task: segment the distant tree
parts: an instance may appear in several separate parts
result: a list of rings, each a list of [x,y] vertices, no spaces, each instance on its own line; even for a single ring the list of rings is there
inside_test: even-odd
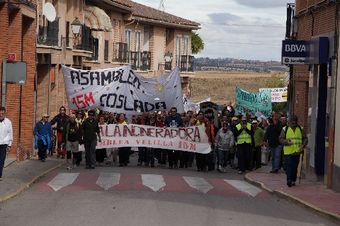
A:
[[[200,52],[204,49],[204,43],[200,36],[195,32],[192,32],[191,40],[192,46],[192,53],[195,54],[199,53]]]

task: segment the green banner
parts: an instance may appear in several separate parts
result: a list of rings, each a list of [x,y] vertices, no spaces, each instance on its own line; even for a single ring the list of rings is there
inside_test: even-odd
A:
[[[251,113],[255,116],[255,113],[262,113],[264,116],[269,117],[271,116],[272,112],[271,94],[270,90],[266,90],[261,92],[251,93],[241,89],[238,87],[236,87],[236,113],[239,114]]]

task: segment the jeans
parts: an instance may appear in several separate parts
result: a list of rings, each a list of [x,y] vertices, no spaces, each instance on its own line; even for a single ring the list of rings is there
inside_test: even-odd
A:
[[[6,157],[7,147],[9,145],[0,145],[0,179],[2,176],[2,174],[5,161]]]
[[[225,167],[227,166],[227,162],[229,155],[229,151],[219,150],[218,148],[217,153],[217,164],[223,166],[221,167]]]
[[[141,164],[146,162],[146,156],[147,148],[145,147],[138,147],[138,163]]]
[[[214,170],[215,169],[216,155],[215,150],[213,147],[212,150],[210,153],[206,154],[206,162],[208,169],[208,171]]]
[[[75,165],[79,166],[81,161],[82,161],[82,153],[80,150],[79,152],[75,152],[71,153],[73,154],[73,161],[72,159],[73,165]]]
[[[39,140],[38,143],[38,154],[39,160],[45,160],[47,155],[47,150],[48,146],[46,144],[45,146],[42,140]]]
[[[196,153],[196,162],[197,170],[200,171],[205,171],[206,165],[206,154],[198,153]]]
[[[85,141],[84,145],[85,149],[85,153],[86,165],[88,167],[94,167],[96,163],[96,149],[97,141],[95,140]]]
[[[240,171],[244,172],[247,170],[251,170],[251,156],[252,148],[251,144],[245,143],[241,144],[239,144],[237,145],[238,159],[238,167]]]
[[[279,145],[276,147],[270,147],[271,154],[272,158],[272,170],[279,170],[281,165],[281,157],[282,147],[283,146]]]
[[[261,146],[256,146],[258,147],[254,147],[253,156],[253,168],[257,169],[261,167]]]
[[[129,160],[130,153],[131,149],[131,147],[121,147],[119,148],[118,149],[119,161],[119,165],[122,166],[127,166],[130,161]]]
[[[286,166],[287,184],[289,184],[296,181],[297,177],[297,170],[299,163],[300,159],[300,155],[284,155]]]
[[[169,167],[171,168],[175,167],[176,168],[178,167],[179,151],[172,150],[168,150],[168,155]]]
[[[154,148],[146,148],[145,157],[145,162],[146,166],[150,166],[152,167],[154,166],[155,150]]]

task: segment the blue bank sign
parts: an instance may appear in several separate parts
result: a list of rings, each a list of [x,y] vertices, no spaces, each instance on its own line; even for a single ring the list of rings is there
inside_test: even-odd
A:
[[[325,64],[329,63],[329,41],[328,37],[316,37],[308,41],[300,40],[282,40],[282,64],[290,65],[293,64]]]
[[[309,44],[307,41],[295,40],[283,40],[282,45],[282,64],[308,64],[309,56]]]

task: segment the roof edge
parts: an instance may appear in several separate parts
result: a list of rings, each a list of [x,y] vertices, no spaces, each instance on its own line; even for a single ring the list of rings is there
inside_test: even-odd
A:
[[[197,23],[197,25],[181,24],[173,23],[160,20],[148,18],[136,16],[133,15],[132,18],[133,20],[145,22],[153,24],[165,25],[167,26],[180,28],[192,30],[195,30],[202,29],[198,26],[201,24]]]

